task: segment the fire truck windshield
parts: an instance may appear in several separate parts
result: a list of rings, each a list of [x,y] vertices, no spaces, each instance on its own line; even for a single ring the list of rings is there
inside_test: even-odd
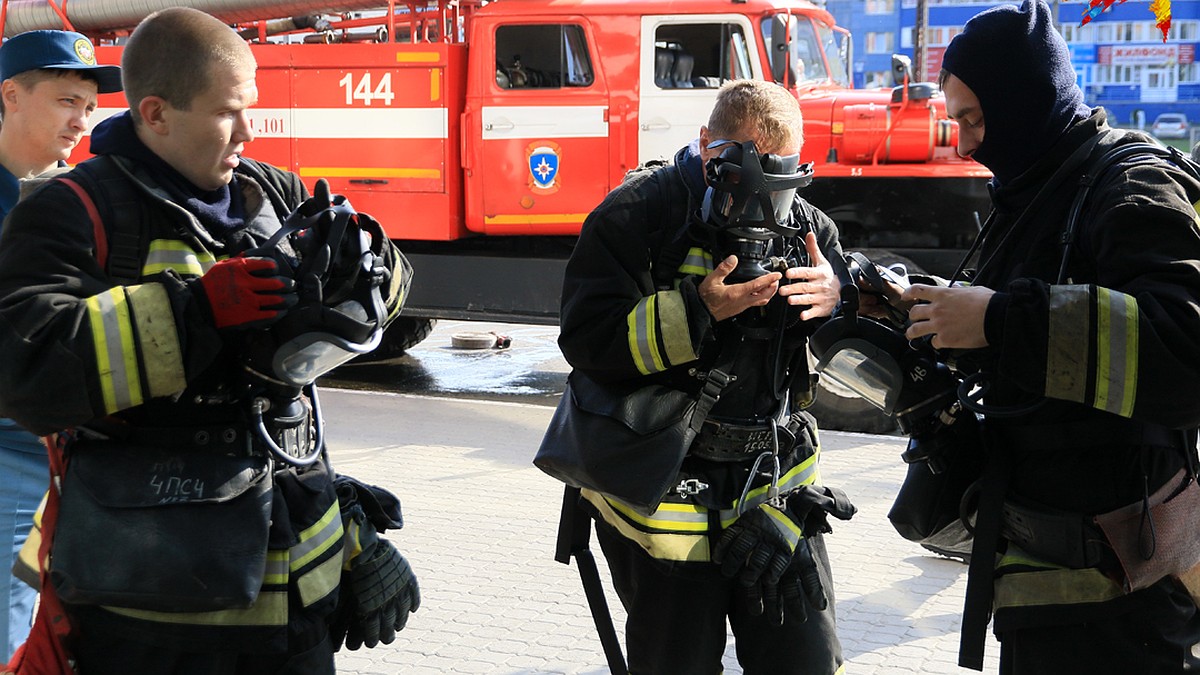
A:
[[[806,17],[781,12],[764,18],[760,24],[764,42],[771,59],[773,80],[793,86],[808,83],[834,82],[842,86],[849,86],[848,70],[841,54],[839,42],[833,30]],[[779,58],[785,51],[788,55],[787,59]]]

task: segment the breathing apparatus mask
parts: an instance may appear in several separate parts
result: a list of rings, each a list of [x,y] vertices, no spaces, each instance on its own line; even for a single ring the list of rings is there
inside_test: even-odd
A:
[[[702,224],[711,236],[714,250],[722,259],[731,254],[738,256],[738,265],[729,277],[731,283],[745,282],[775,271],[806,263],[802,260],[788,260],[789,252],[773,250],[771,241],[779,238],[790,239],[800,232],[802,226],[794,221],[793,208],[797,190],[809,184],[813,175],[811,163],[799,164],[799,155],[760,154],[753,141],[738,142],[718,139],[707,145],[708,149],[724,148],[719,155],[706,162],[705,170],[708,186],[701,209]],[[802,258],[805,250],[799,249],[790,254]]]
[[[964,407],[960,397],[960,389],[966,380],[949,357],[935,350],[927,340],[908,340],[903,334],[908,322],[907,312],[888,303],[883,295],[885,280],[906,288],[909,282],[906,274],[877,266],[860,253],[849,253],[844,267],[838,271],[842,283],[840,304],[834,315],[811,335],[810,345],[818,373],[849,389],[894,419],[903,433],[910,437],[908,446],[902,456],[906,463],[926,462],[932,473],[942,472],[947,453],[967,442],[977,443],[978,420],[974,412]],[[858,314],[860,288],[879,296],[887,309],[887,319],[876,319]]]
[[[292,270],[299,303],[271,326],[248,337],[244,369],[253,392],[252,413],[269,447],[291,464],[316,461],[321,449],[320,417],[314,380],[359,355],[376,349],[388,324],[397,316],[411,279],[411,267],[401,253],[393,247],[379,223],[367,214],[356,212],[343,195],[330,196],[327,182],[319,180],[312,196],[285,219],[280,229],[253,254],[270,256]],[[317,437],[307,455],[302,452],[308,429],[306,408],[301,399],[301,391],[308,391]],[[295,448],[286,447],[292,435],[301,449],[299,462]]]

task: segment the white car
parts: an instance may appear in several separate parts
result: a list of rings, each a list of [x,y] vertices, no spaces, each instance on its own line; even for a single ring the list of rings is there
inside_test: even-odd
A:
[[[1179,113],[1165,113],[1157,116],[1150,128],[1151,134],[1158,138],[1170,138],[1181,139],[1188,138],[1189,134],[1189,123],[1186,115]]]

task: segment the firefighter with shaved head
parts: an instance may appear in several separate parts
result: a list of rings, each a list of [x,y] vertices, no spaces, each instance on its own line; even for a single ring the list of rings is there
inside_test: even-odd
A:
[[[321,181],[311,197],[296,175],[242,156],[255,134],[247,111],[258,102],[255,60],[247,44],[229,27],[201,11],[177,7],[152,14],[128,37],[121,65],[129,110],[104,121],[91,134],[93,158],[41,187],[14,207],[0,241],[0,411],[35,433],[53,436],[51,462],[56,480],[46,510],[42,612],[61,668],[69,655],[81,673],[197,674],[270,673],[334,673],[334,650],[389,643],[420,603],[412,567],[380,532],[400,526],[399,502],[388,491],[335,474],[326,454],[314,375],[362,351],[398,312],[411,269],[371,217],[357,213]]]

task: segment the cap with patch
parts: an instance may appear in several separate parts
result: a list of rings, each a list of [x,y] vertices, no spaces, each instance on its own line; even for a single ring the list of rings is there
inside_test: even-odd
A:
[[[111,65],[97,65],[93,45],[89,39],[80,33],[60,30],[37,30],[19,34],[0,44],[0,82],[24,72],[37,69],[63,69],[89,71],[98,79],[98,93],[109,93],[122,91],[120,67]]]

